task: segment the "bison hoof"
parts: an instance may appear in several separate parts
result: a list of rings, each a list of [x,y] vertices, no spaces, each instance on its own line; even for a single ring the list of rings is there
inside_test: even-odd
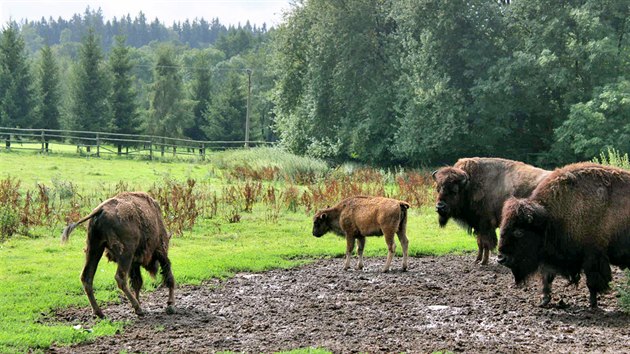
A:
[[[142,309],[137,309],[135,312],[137,316],[142,317],[146,314],[145,313]]]
[[[101,319],[104,319],[105,317],[104,313],[103,312],[99,310],[99,311],[94,312],[94,315]]]
[[[551,297],[549,297],[545,296],[545,298],[544,296],[538,306],[540,307],[544,307],[548,306],[551,300]]]
[[[172,315],[176,313],[176,311],[174,307],[175,306],[170,305],[168,307],[167,305],[166,312],[168,315]]]

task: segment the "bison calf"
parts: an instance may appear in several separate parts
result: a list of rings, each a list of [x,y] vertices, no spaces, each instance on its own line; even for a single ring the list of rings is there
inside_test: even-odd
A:
[[[174,313],[174,290],[175,284],[170,261],[167,255],[170,236],[166,232],[160,209],[156,201],[144,192],[123,192],[105,201],[95,208],[89,215],[74,223],[69,224],[62,232],[62,242],[65,243],[73,230],[77,225],[89,220],[88,229],[86,255],[86,262],[81,277],[84,289],[95,315],[101,318],[105,317],[95,300],[93,289],[93,280],[100,259],[105,251],[108,259],[117,263],[118,267],[115,277],[118,286],[129,300],[137,315],[144,315],[139,303],[139,293],[143,282],[140,270],[141,265],[154,277],[160,265],[164,283],[169,289],[169,294],[166,313]],[[135,295],[130,292],[128,285],[128,275]]]
[[[397,234],[403,250],[403,271],[408,268],[408,241],[406,234],[407,210],[410,206],[407,202],[381,197],[356,196],[345,199],[333,207],[317,211],[314,217],[313,226],[313,236],[320,237],[330,231],[341,236],[345,236],[347,244],[345,257],[344,270],[348,270],[350,263],[350,257],[357,240],[357,251],[359,258],[356,268],[363,269],[363,253],[366,236],[379,236],[384,235],[388,250],[387,260],[383,268],[383,272],[388,272],[395,250],[394,234]]]
[[[465,227],[476,236],[478,247],[478,252],[475,262],[479,262],[483,265],[487,264],[491,250],[495,248],[497,244],[496,228],[500,226],[503,203],[511,196],[522,197],[527,197],[543,178],[551,172],[520,162],[497,158],[460,158],[454,166],[444,167],[434,172],[433,176],[438,194],[436,205],[440,226],[444,227],[451,218]]]
[[[630,266],[630,172],[617,168],[588,163],[580,163],[566,166],[555,171],[540,183],[528,199],[509,199],[504,206],[498,262],[510,268],[517,284],[523,282],[539,269],[550,272],[551,278],[543,277],[544,288],[543,304],[549,303],[553,274],[560,274],[574,281],[578,280],[581,272],[585,272],[591,307],[597,307],[597,294],[608,289],[612,278],[610,264],[626,268]]]

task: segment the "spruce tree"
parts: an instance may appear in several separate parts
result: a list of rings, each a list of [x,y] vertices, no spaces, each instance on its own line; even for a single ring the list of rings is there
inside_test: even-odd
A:
[[[78,130],[97,131],[105,131],[108,129],[110,120],[110,111],[108,103],[109,93],[109,86],[108,73],[104,67],[103,62],[103,57],[99,42],[93,29],[90,29],[82,42],[79,54],[79,61],[75,68],[75,72],[73,92],[73,101],[71,112],[74,122],[74,128]]]
[[[0,65],[2,68],[0,71],[0,122],[2,126],[26,128],[32,128],[36,123],[36,99],[35,88],[24,41],[20,34],[16,24],[13,22],[3,29],[0,44]]]
[[[163,45],[158,50],[158,57],[154,74],[147,127],[150,134],[169,137],[182,137],[184,130],[190,126],[192,119],[192,104],[189,100],[185,100],[183,92],[183,81],[176,58],[174,48],[170,45]]]
[[[39,127],[45,129],[60,129],[60,112],[59,110],[61,98],[60,92],[59,69],[49,46],[45,46],[41,51],[41,60],[39,64],[39,92],[41,101],[39,103],[40,120]]]
[[[131,134],[137,134],[140,130],[138,118],[138,109],[136,101],[136,93],[133,86],[132,65],[129,54],[129,47],[125,45],[125,37],[121,36],[116,36],[116,44],[109,59],[110,68],[112,75],[112,94],[110,100],[110,104],[112,112],[111,131],[116,133]]]

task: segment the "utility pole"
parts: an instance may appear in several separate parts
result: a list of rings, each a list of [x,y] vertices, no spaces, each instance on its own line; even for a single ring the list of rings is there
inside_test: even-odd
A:
[[[249,148],[249,137],[250,115],[250,107],[251,85],[251,78],[252,70],[250,69],[246,69],[246,73],[248,74],[248,83],[247,104],[246,116],[245,133],[245,148]]]

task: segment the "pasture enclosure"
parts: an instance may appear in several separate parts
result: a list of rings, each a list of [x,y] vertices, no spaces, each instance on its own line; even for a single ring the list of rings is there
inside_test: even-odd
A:
[[[206,161],[175,160],[152,161],[110,157],[100,159],[22,151],[0,152],[0,198],[3,206],[0,224],[16,221],[15,233],[0,240],[0,352],[196,351],[278,351],[313,352],[361,350],[372,352],[452,350],[457,351],[537,351],[626,350],[628,316],[620,311],[616,291],[604,296],[600,312],[588,312],[581,282],[579,290],[558,288],[557,296],[565,300],[569,308],[538,309],[535,305],[539,298],[536,280],[524,289],[513,288],[507,268],[492,264],[483,268],[472,264],[473,256],[441,256],[475,251],[475,239],[453,223],[440,230],[433,207],[434,195],[429,171],[387,171],[343,166],[333,169],[316,160],[297,157],[275,149],[259,148],[247,150],[214,152]],[[145,278],[142,303],[149,313],[142,320],[133,315],[113,280],[116,264],[101,262],[94,280],[95,295],[107,319],[94,320],[79,278],[84,261],[85,228],[78,228],[69,243],[61,247],[59,237],[65,224],[85,215],[103,200],[123,190],[145,190],[159,200],[169,229],[178,231],[171,239],[169,252],[178,289],[176,293],[177,314],[170,316],[163,313],[165,290],[159,287],[160,279]],[[311,235],[314,210],[354,194],[384,195],[410,201],[407,230],[411,260],[408,273],[400,272],[401,253],[398,245],[392,273],[380,274],[388,250],[381,238],[367,239],[365,270],[343,272],[340,258],[345,252],[345,241],[330,234],[318,239]],[[623,286],[625,275],[617,271],[614,285]],[[157,337],[172,347],[155,347]],[[362,341],[348,340],[360,335]]]
[[[0,190],[0,198],[10,195],[14,208],[3,208],[8,220],[18,221],[15,232],[0,242],[0,312],[0,351],[45,350],[51,346],[82,342],[102,335],[112,335],[123,330],[125,322],[106,320],[79,327],[48,319],[59,310],[70,307],[90,311],[79,277],[84,262],[85,228],[77,229],[67,246],[60,246],[59,239],[62,229],[69,220],[75,221],[85,215],[103,200],[123,190],[142,190],[150,192],[160,203],[170,230],[182,230],[172,238],[169,253],[178,286],[197,285],[210,279],[226,279],[241,271],[259,272],[275,268],[289,268],[322,257],[338,257],[344,254],[345,241],[332,235],[317,239],[311,235],[313,209],[352,193],[383,193],[396,196],[405,189],[417,190],[416,196],[408,195],[413,207],[409,211],[408,236],[410,240],[409,252],[411,256],[469,251],[475,247],[474,240],[456,227],[439,230],[432,209],[424,206],[431,197],[430,185],[420,188],[429,177],[422,171],[382,171],[350,168],[325,169],[319,161],[306,160],[271,149],[251,149],[247,151],[216,152],[204,162],[174,161],[158,162],[111,158],[89,159],[52,154],[47,156],[25,151],[0,152],[0,180],[4,181]],[[101,262],[94,283],[96,298],[107,317],[109,304],[121,302],[114,278],[115,264]],[[388,251],[381,239],[369,239],[365,251],[367,257],[385,255]],[[145,276],[145,290],[153,291],[161,279],[150,280]],[[368,257],[366,266],[375,263]]]
[[[204,141],[148,135],[66,130],[38,129],[27,129],[0,127],[0,138],[3,142],[3,148],[7,150],[32,150],[44,153],[63,151],[72,151],[72,147],[76,147],[75,152],[84,155],[92,155],[98,157],[103,155],[132,156],[141,156],[151,159],[158,156],[163,157],[167,155],[174,156],[196,156],[203,160],[206,156],[207,151],[223,150],[233,148],[240,148],[244,146],[270,146],[274,143],[263,141]]]

